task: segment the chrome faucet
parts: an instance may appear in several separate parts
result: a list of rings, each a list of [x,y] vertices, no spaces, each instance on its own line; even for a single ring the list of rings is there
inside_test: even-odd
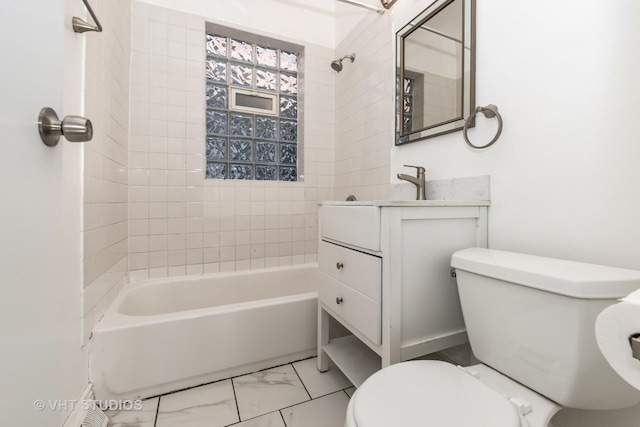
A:
[[[401,180],[405,180],[415,185],[417,189],[417,193],[416,200],[426,200],[426,196],[425,189],[426,191],[425,176],[425,168],[419,166],[403,165],[406,167],[412,167],[417,169],[417,177],[412,176],[404,174],[397,174],[397,178]]]

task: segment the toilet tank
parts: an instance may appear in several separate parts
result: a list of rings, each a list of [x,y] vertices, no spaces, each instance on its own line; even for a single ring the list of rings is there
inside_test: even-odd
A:
[[[628,407],[640,403],[640,392],[618,376],[606,361],[597,347],[595,335],[595,321],[598,314],[605,308],[640,287],[640,272],[610,267],[481,248],[470,248],[456,252],[452,257],[451,266],[455,268],[462,309],[472,350],[480,361],[565,407],[602,410]]]

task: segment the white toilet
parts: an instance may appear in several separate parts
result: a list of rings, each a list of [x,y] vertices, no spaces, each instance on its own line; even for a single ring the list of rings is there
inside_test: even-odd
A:
[[[348,406],[346,427],[384,427],[399,426],[452,427],[486,426],[497,427],[549,427],[552,416],[563,407],[606,410],[632,406],[640,402],[640,391],[632,387],[616,374],[602,356],[596,344],[594,326],[597,315],[606,307],[640,287],[640,272],[609,267],[480,248],[471,248],[455,252],[450,263],[456,271],[461,304],[472,350],[482,364],[464,368],[437,361],[411,361],[390,366],[369,377],[354,394]]]

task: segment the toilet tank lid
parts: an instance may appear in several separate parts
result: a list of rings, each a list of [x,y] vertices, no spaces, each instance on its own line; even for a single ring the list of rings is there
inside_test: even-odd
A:
[[[640,271],[531,255],[485,248],[468,248],[454,253],[450,265],[456,269],[546,291],[577,298],[596,299],[622,298],[640,287]]]

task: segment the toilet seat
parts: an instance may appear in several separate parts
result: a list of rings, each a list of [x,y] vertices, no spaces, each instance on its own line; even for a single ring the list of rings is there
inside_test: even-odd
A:
[[[521,427],[523,417],[516,406],[506,397],[490,387],[479,381],[463,369],[445,362],[435,361],[411,361],[390,366],[371,376],[357,391],[350,403],[347,418],[347,427],[381,427],[413,425],[447,427],[472,426]]]

